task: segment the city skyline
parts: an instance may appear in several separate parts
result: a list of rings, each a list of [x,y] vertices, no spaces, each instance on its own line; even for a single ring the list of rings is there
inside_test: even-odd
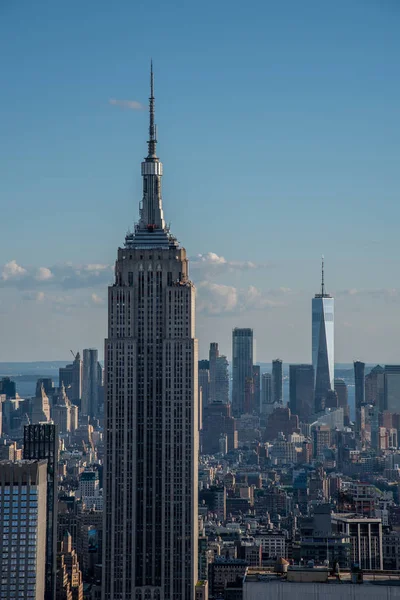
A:
[[[308,303],[318,281],[319,255],[326,254],[328,288],[336,300],[336,353],[338,362],[396,362],[400,292],[391,275],[399,266],[396,224],[398,213],[396,168],[400,136],[396,135],[399,85],[395,77],[398,22],[398,11],[369,2],[361,7],[340,2],[325,11],[313,0],[305,11],[292,1],[285,8],[260,6],[260,19],[246,32],[242,45],[235,42],[249,23],[238,4],[229,5],[228,32],[222,41],[215,25],[227,17],[222,5],[216,9],[207,50],[199,57],[195,50],[204,30],[191,11],[160,12],[179,33],[174,39],[161,28],[152,45],[162,95],[159,110],[164,155],[170,167],[166,207],[179,240],[189,217],[187,250],[198,295],[198,324],[201,354],[205,354],[209,342],[217,337],[223,352],[229,354],[231,330],[235,327],[254,328],[259,361],[281,355],[286,363],[310,361]],[[140,143],[145,131],[145,66],[150,58],[141,25],[150,17],[149,7],[123,7],[111,13],[100,2],[94,23],[89,7],[81,7],[81,19],[76,24],[74,11],[61,13],[61,8],[4,7],[0,27],[6,79],[12,82],[0,99],[0,122],[7,142],[1,150],[0,198],[8,222],[1,240],[0,286],[2,290],[0,325],[10,343],[0,359],[62,359],[67,347],[101,347],[106,311],[105,287],[112,281],[113,251],[129,214],[132,227],[140,189],[132,167],[141,160]],[[104,57],[102,38],[109,30],[120,32]],[[68,58],[58,42],[67,42],[71,25],[77,29]],[[49,358],[46,328],[60,332]],[[220,177],[220,145],[213,140],[223,140],[223,154],[229,176]],[[262,168],[260,174],[251,175],[255,151]],[[332,206],[329,221],[324,218],[324,206]],[[190,131],[190,152],[182,152]],[[32,33],[29,15],[38,24]],[[197,186],[191,185],[195,169]],[[31,98],[27,111],[24,98]]]

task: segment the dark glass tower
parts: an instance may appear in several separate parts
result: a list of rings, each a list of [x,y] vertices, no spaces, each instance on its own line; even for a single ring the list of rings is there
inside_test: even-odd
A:
[[[58,449],[59,445],[58,436],[58,430],[57,426],[53,424],[44,423],[42,424],[31,424],[24,427],[24,439],[23,458],[31,460],[47,459],[47,480],[46,543],[45,588],[45,600],[55,600],[56,596],[56,574],[57,540],[58,486]]]
[[[234,328],[232,335],[232,369],[233,373],[232,390],[232,410],[234,416],[239,416],[245,412],[246,402],[246,397],[248,393],[249,384],[249,380],[253,380],[253,330],[249,328]]]
[[[355,361],[354,364],[355,393],[355,403],[356,425],[356,432],[359,436],[361,434],[362,424],[362,420],[361,409],[365,402],[365,363],[359,361]]]
[[[289,365],[289,380],[290,394],[289,405],[292,413],[298,415],[300,421],[307,423],[314,412],[314,370],[312,365],[306,364]]]

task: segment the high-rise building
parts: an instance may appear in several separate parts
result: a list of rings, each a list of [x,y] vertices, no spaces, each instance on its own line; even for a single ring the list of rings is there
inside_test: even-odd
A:
[[[379,365],[377,365],[366,375],[365,380],[365,403],[370,404],[377,406],[380,412],[385,411],[384,404],[385,376],[385,369]]]
[[[346,426],[349,425],[350,415],[348,400],[348,391],[347,386],[344,380],[338,378],[334,380],[334,390],[336,391],[338,399],[338,404],[339,408],[343,408],[344,414],[344,423]]]
[[[253,375],[254,393],[254,397],[253,404],[254,410],[258,413],[260,413],[260,396],[261,388],[260,390],[261,383],[260,379],[261,379],[260,369],[260,365],[254,365],[253,368]]]
[[[45,461],[24,460],[18,462],[0,461],[0,513],[1,517],[0,552],[1,569],[0,588],[0,596],[2,600],[13,600],[20,597],[26,600],[43,600],[45,592],[46,538],[46,510],[47,466]]]
[[[77,554],[72,545],[72,535],[67,531],[63,535],[63,540],[59,546],[59,551],[63,558],[63,564],[65,565],[68,576],[72,598],[72,600],[83,600],[83,584],[82,573],[79,564]]]
[[[172,235],[164,220],[161,193],[162,164],[156,154],[156,130],[154,122],[153,74],[151,73],[150,118],[150,134],[147,156],[142,163],[143,197],[140,209],[140,219],[133,232],[126,236],[124,246],[119,248],[115,269],[115,284],[109,288],[108,335],[105,344],[105,478],[102,600],[194,600],[197,580],[198,525],[197,506],[198,462],[198,438],[197,341],[195,337],[195,289],[189,278],[186,252]]]
[[[289,406],[292,413],[298,415],[300,421],[305,422],[309,421],[314,412],[314,370],[312,365],[304,364],[289,365]]]
[[[253,330],[249,328],[234,328],[232,334],[232,373],[233,377],[232,388],[232,410],[234,416],[239,416],[245,412],[246,389],[248,391],[248,380],[253,378]]]
[[[272,398],[272,377],[270,373],[263,373],[261,377],[261,409],[260,411],[263,416],[269,413],[269,408],[273,405]]]
[[[361,415],[362,407],[365,403],[365,363],[359,361],[355,361],[354,364],[355,393],[355,430],[358,435],[362,434],[361,433],[362,427],[362,417]]]
[[[210,381],[209,360],[199,360],[198,363],[198,381],[199,423],[199,430],[203,429],[202,428],[202,424],[204,416],[204,412],[210,401]]]
[[[273,403],[283,404],[283,364],[281,359],[278,358],[272,361],[272,399]]]
[[[32,398],[31,405],[31,422],[33,423],[50,422],[50,405],[48,397],[45,392],[43,384],[40,384],[37,389],[35,398]]]
[[[82,394],[82,362],[79,351],[74,357],[73,363],[59,369],[59,385],[64,384],[69,398],[74,403],[80,405]]]
[[[99,386],[101,385],[101,381],[99,381],[98,357],[98,353],[97,349],[83,349],[83,364],[82,387],[81,413],[93,417],[98,417],[99,413]]]
[[[212,342],[209,349],[209,360],[210,382],[210,394],[209,402],[216,402],[216,376],[217,360],[219,356],[219,352],[218,343]]]
[[[53,424],[44,423],[40,424],[31,424],[24,427],[24,438],[23,457],[27,460],[47,460],[47,485],[46,518],[46,554],[45,577],[45,600],[54,600],[56,589],[57,534],[58,498],[58,449],[59,443],[57,426]]]
[[[321,402],[325,397],[328,390],[334,389],[334,300],[330,295],[325,293],[324,274],[324,262],[322,259],[322,269],[321,292],[312,299],[312,362],[314,370],[315,405],[317,413],[321,408]]]
[[[392,413],[400,414],[400,365],[385,365],[384,384],[384,409]]]
[[[0,395],[5,395],[7,399],[14,398],[16,397],[16,385],[14,381],[13,381],[8,377],[3,377],[0,381]]]
[[[222,355],[219,355],[216,361],[215,382],[215,401],[226,404],[229,402],[229,364],[226,356]]]

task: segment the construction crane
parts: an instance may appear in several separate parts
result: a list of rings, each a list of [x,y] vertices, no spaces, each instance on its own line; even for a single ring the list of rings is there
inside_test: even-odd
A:
[[[74,358],[74,360],[76,356],[72,350],[70,350],[70,351]]]

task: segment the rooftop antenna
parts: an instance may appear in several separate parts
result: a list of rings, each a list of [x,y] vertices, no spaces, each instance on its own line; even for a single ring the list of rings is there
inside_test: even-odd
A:
[[[322,255],[322,259],[321,276],[321,294],[323,298],[324,296],[325,291],[324,278],[324,255]]]
[[[149,110],[149,139],[148,144],[149,154],[149,158],[153,158],[156,157],[156,146],[157,140],[156,136],[155,113],[154,104],[155,100],[154,95],[154,81],[153,66],[153,62],[151,59],[150,80],[150,87]]]

